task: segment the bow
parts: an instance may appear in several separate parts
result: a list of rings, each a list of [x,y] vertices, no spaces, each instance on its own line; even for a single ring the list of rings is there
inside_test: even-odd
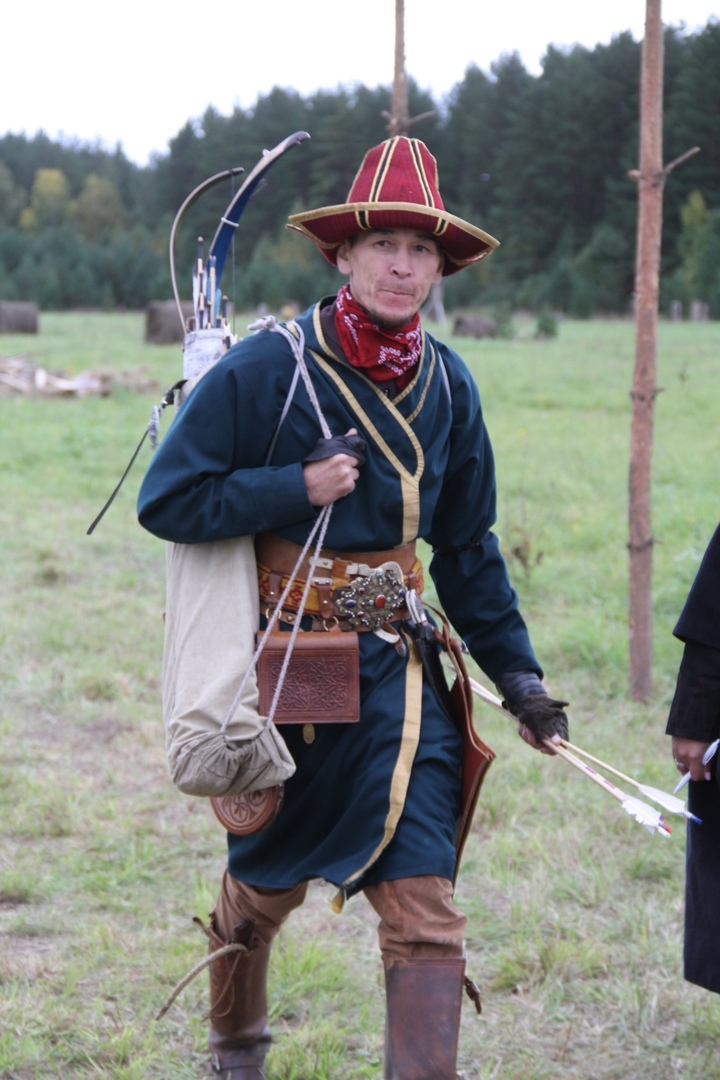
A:
[[[167,390],[153,410],[149,423],[117,486],[87,531],[87,536],[92,533],[114,500],[148,436],[152,446],[156,447],[160,418],[166,406],[182,400],[183,390],[187,393],[187,381],[198,378],[238,341],[227,320],[227,298],[222,295],[221,282],[226,260],[236,228],[245,209],[270,169],[288,149],[310,138],[308,132],[300,131],[289,136],[270,150],[266,150],[232,198],[220,220],[208,251],[207,260],[203,259],[202,238],[198,239],[198,253],[193,265],[193,314],[185,324],[175,270],[175,238],[179,224],[185,212],[200,196],[222,180],[232,178],[245,172],[241,167],[230,168],[208,178],[195,188],[184,200],[174,219],[169,240],[169,259],[173,293],[185,335],[183,345],[183,378]]]
[[[288,149],[310,138],[308,132],[300,131],[289,136],[270,150],[266,150],[232,198],[220,220],[208,251],[207,259],[203,261],[202,238],[198,239],[198,254],[193,266],[193,309],[192,324],[186,327],[176,279],[174,249],[176,232],[183,215],[199,196],[224,179],[232,178],[245,172],[242,168],[228,169],[205,180],[189,194],[177,212],[171,231],[169,245],[169,259],[174,296],[184,330],[193,331],[222,328],[227,329],[226,315],[222,309],[227,299],[222,297],[221,282],[227,255],[242,214],[269,170]]]

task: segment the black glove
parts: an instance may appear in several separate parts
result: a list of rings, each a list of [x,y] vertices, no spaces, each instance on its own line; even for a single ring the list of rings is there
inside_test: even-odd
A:
[[[553,699],[548,696],[538,675],[534,672],[523,671],[507,673],[498,681],[498,686],[503,696],[503,706],[511,712],[522,724],[526,725],[538,740],[558,734],[564,739],[568,738],[568,721],[563,709],[570,703]]]
[[[521,700],[518,711],[513,710],[519,721],[528,727],[539,742],[558,733],[562,739],[567,740],[569,732],[567,716],[563,710],[570,703],[550,698],[546,693],[530,695]]]
[[[360,435],[351,435],[333,436],[329,439],[320,438],[311,452],[303,459],[302,464],[314,461],[321,460],[340,454],[345,454],[355,457],[359,466],[364,465],[365,461],[364,453],[366,445],[365,441]]]

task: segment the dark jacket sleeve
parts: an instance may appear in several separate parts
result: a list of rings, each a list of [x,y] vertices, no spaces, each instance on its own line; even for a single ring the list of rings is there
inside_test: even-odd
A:
[[[720,527],[718,527],[706,551],[680,617],[673,632],[685,645],[666,730],[667,734],[704,742],[713,742],[720,734]]]
[[[437,589],[438,597],[452,624],[465,641],[473,658],[496,684],[502,675],[512,671],[534,671],[542,677],[542,671],[533,651],[525,623],[519,611],[517,596],[510,583],[506,565],[492,528],[496,515],[496,484],[493,452],[483,417],[477,388],[468,370],[458,356],[447,349],[445,353],[452,394],[452,418],[448,462],[440,498],[435,509],[429,541],[434,550],[430,571]]]
[[[689,640],[685,645],[666,730],[667,734],[709,743],[720,737],[720,650]]]
[[[206,374],[182,406],[152,460],[142,484],[138,500],[138,515],[141,525],[162,539],[184,543],[221,540],[276,528],[315,517],[307,493],[300,461],[281,467],[266,466],[264,458],[280,414],[272,394],[255,380],[246,378],[241,367],[233,361],[231,355]],[[235,349],[249,351],[255,343],[252,338]]]
[[[718,526],[703,557],[698,573],[689,593],[684,607],[673,633],[682,641],[696,641],[720,650],[720,526]]]

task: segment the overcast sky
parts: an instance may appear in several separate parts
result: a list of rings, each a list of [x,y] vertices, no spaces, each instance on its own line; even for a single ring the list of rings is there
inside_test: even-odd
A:
[[[394,0],[364,0],[356,5],[337,0],[245,0],[208,2],[133,0],[110,6],[91,0],[37,0],[32,5],[6,0],[0,25],[0,134],[44,131],[51,137],[65,136],[114,148],[119,142],[130,159],[145,165],[153,152],[165,153],[169,141],[187,120],[201,115],[209,104],[227,116],[236,105],[246,108],[275,85],[293,88],[304,96],[317,89],[362,83],[371,87],[392,82],[394,59]],[[439,101],[459,81],[470,63],[489,73],[491,63],[504,53],[518,51],[528,71],[537,74],[548,44],[567,48],[575,43],[591,48],[626,30],[642,40],[646,0],[499,0],[441,0],[433,17],[431,0],[405,0],[406,70]],[[720,0],[662,0],[665,24],[684,24],[689,31],[703,28],[711,16],[720,17]]]

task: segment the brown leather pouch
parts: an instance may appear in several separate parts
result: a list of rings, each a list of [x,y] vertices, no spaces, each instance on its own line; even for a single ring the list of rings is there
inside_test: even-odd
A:
[[[297,634],[274,718],[274,724],[354,723],[360,720],[359,697],[359,648],[357,632],[324,631],[302,631]],[[257,667],[260,712],[265,716],[269,713],[291,635],[291,632],[272,632],[268,635],[262,630],[258,636],[258,642],[267,636]]]

